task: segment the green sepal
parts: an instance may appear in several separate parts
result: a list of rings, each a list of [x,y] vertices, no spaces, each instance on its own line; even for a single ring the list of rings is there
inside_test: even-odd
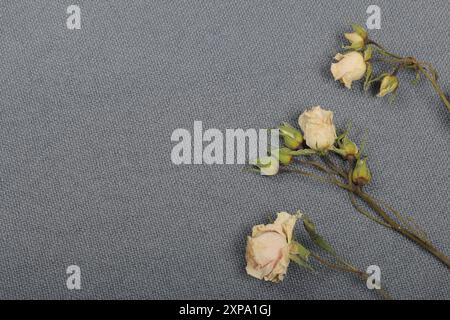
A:
[[[293,156],[308,156],[312,155],[317,154],[317,151],[312,149],[299,149],[301,150],[290,151],[289,154]]]
[[[285,145],[289,148],[295,150],[299,148],[303,142],[303,136],[301,132],[289,124],[287,123],[282,123],[282,124],[279,128],[279,133],[282,138],[283,138],[284,142]]]
[[[336,143],[338,143],[343,139],[348,136],[351,130],[352,124],[350,120],[347,124],[347,128],[338,136],[337,137],[335,140]]]
[[[291,138],[287,136],[284,136],[283,138],[285,146],[291,149],[295,150],[299,148],[301,144],[297,141],[296,140]]]
[[[342,46],[342,49],[347,50],[350,52],[353,51],[360,51],[364,48],[364,44],[363,44],[354,43],[349,46]]]
[[[289,256],[290,260],[294,262],[301,267],[305,268],[306,269],[311,271],[315,271],[313,267],[306,261],[301,258],[300,256],[291,254]]]
[[[292,254],[300,256],[303,260],[308,261],[310,254],[311,254],[309,250],[305,247],[296,241],[294,239],[291,243],[290,252]]]
[[[366,50],[364,52],[364,61],[366,61],[366,62],[370,60],[371,59],[373,54],[373,50],[371,46],[367,46]]]
[[[272,150],[271,155],[277,158],[281,164],[286,166],[290,164],[293,160],[293,156],[290,153],[292,150],[286,147],[283,147],[279,149]]]
[[[291,137],[289,138],[295,139],[296,137],[296,131],[297,131],[294,127],[289,124],[285,122],[279,127],[279,130],[280,136],[285,137]]]
[[[383,73],[378,76],[374,78],[370,79],[369,84],[371,84],[371,83],[380,81],[385,77],[390,75],[390,73],[387,73],[385,72]]]
[[[371,80],[370,82],[373,72],[373,67],[371,63],[369,62],[366,63],[367,66],[365,78],[364,87],[364,91],[367,91],[369,89],[371,82]]]
[[[352,24],[352,29],[365,40],[368,38],[368,32],[360,25],[356,24]]]
[[[304,215],[303,218],[303,224],[305,229],[308,233],[312,241],[319,247],[332,255],[336,255],[336,253],[333,247],[323,238],[317,233],[315,225],[310,219],[308,216]]]
[[[419,84],[421,78],[420,73],[421,72],[416,71],[416,75],[415,79],[411,81],[411,84],[414,85],[418,85],[418,82]]]

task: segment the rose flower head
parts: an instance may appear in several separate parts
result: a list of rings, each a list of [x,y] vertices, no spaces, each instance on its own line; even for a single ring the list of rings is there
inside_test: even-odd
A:
[[[259,279],[274,282],[279,282],[283,280],[288,268],[290,259],[289,256],[293,232],[297,217],[286,212],[281,212],[277,214],[277,218],[274,223],[265,225],[255,225],[252,230],[252,235],[248,237],[246,252],[246,259],[247,263],[246,270],[249,275]]]
[[[335,80],[339,80],[350,90],[353,82],[361,79],[365,76],[367,66],[363,56],[360,52],[354,51],[348,52],[350,53],[342,54],[339,53],[333,58],[339,62],[331,64],[331,71]]]
[[[326,151],[332,148],[337,137],[336,130],[333,120],[333,112],[328,110],[324,110],[319,105],[302,113],[299,118],[299,125],[304,134],[304,138],[308,146],[312,149],[319,151]]]

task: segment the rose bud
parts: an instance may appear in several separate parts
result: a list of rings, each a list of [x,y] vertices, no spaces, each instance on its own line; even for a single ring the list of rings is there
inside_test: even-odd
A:
[[[356,50],[362,49],[364,47],[365,43],[365,42],[364,38],[359,35],[358,33],[354,32],[352,33],[345,33],[344,35],[347,40],[351,43],[351,46],[347,47]]]
[[[355,159],[358,154],[359,150],[356,144],[352,141],[346,136],[345,135],[342,139],[338,140],[338,148],[334,148],[333,151],[340,155],[344,158],[348,160],[350,160]]]
[[[289,148],[293,150],[295,150],[299,149],[303,142],[304,141],[302,133],[287,123],[283,123],[279,128],[279,133],[281,137],[282,137],[285,145]]]
[[[349,89],[351,89],[352,82],[363,78],[365,74],[366,70],[366,63],[362,54],[356,51],[352,51],[343,55],[339,53],[333,58],[339,62],[331,64],[331,71],[335,80],[339,80]]]
[[[368,38],[368,32],[361,26],[357,24],[352,24],[352,27],[353,31],[363,38],[365,42]]]
[[[363,158],[365,159],[358,159],[355,165],[355,167],[352,174],[352,179],[353,183],[359,186],[363,186],[371,182],[371,174],[369,169],[367,165],[367,158]]]
[[[383,97],[388,94],[396,91],[398,87],[399,83],[398,78],[394,75],[387,75],[382,79],[379,93],[376,95],[379,97]]]
[[[365,45],[368,39],[368,34],[366,30],[361,26],[356,24],[352,24],[352,27],[354,32],[350,33],[345,33],[344,35],[345,37],[351,44],[350,48],[357,50],[364,48]]]
[[[281,164],[286,166],[292,163],[293,159],[293,155],[291,154],[292,150],[288,148],[284,147],[283,147],[272,152],[272,155],[278,159]]]
[[[251,164],[259,171],[261,175],[272,176],[277,174],[279,170],[279,162],[277,158],[273,156],[268,156],[266,157],[261,158],[251,161],[250,164]]]
[[[265,225],[261,224],[253,227],[252,231],[252,235],[247,238],[246,259],[247,263],[246,270],[249,275],[259,279],[263,279],[267,281],[278,282],[282,281],[287,271],[290,259],[289,256],[292,236],[297,217],[286,212],[281,212],[277,214],[277,218],[274,223]]]
[[[299,120],[299,125],[303,132],[306,143],[310,148],[319,151],[327,151],[333,147],[336,137],[336,129],[333,123],[333,112],[328,110],[324,110],[319,105],[309,110],[307,110],[300,115]]]

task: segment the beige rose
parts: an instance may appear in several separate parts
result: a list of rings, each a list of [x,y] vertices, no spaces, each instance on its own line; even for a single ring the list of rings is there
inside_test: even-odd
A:
[[[350,89],[353,81],[359,80],[364,77],[367,67],[362,54],[355,51],[353,51],[343,55],[339,53],[333,58],[339,62],[331,64],[331,71],[333,75],[335,80],[339,80],[344,83],[345,86]]]
[[[300,115],[299,120],[299,125],[303,132],[306,143],[311,149],[322,151],[329,150],[334,144],[337,137],[336,133],[336,129],[333,123],[333,112],[328,110],[324,110],[319,105],[309,110],[307,110]]]
[[[293,231],[297,217],[285,212],[281,212],[277,214],[277,218],[273,224],[261,225],[254,226],[252,230],[252,236],[248,238],[246,253],[247,265],[246,270],[249,275],[259,279],[263,279],[267,281],[278,282],[282,281],[287,271],[289,263],[289,254]]]

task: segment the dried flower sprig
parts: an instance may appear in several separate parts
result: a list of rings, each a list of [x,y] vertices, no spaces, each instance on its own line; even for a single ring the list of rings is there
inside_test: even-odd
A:
[[[281,172],[298,174],[337,186],[348,192],[352,204],[358,212],[373,221],[402,235],[415,243],[433,255],[448,267],[450,267],[450,259],[433,245],[428,236],[412,219],[401,214],[391,206],[367,193],[363,187],[372,181],[372,174],[368,166],[368,161],[364,153],[364,144],[359,147],[349,138],[349,129],[337,136],[333,120],[333,113],[318,106],[301,113],[299,120],[299,125],[303,133],[291,126],[284,124],[279,128],[281,137],[285,143],[285,147],[272,151],[271,161],[265,163],[264,171],[256,164],[253,168],[262,174],[275,175]],[[366,209],[358,203],[357,198],[365,203],[370,210]],[[298,148],[293,148],[292,139],[298,142]],[[317,173],[306,170],[304,168],[314,169]],[[335,161],[335,157],[342,158],[340,162]],[[300,146],[306,144],[306,148],[302,150]],[[287,125],[290,129],[286,130]]]
[[[389,94],[393,99],[399,87],[399,82],[398,73],[403,70],[409,70],[415,72],[417,78],[411,83],[416,84],[420,81],[422,75],[429,80],[432,86],[450,112],[450,104],[444,92],[438,83],[438,75],[436,70],[430,63],[421,61],[411,56],[401,56],[390,52],[384,47],[368,37],[368,32],[361,26],[352,24],[353,32],[344,34],[345,38],[350,42],[350,46],[343,46],[348,51],[343,54],[338,53],[334,58],[339,62],[331,64],[331,71],[335,80],[340,80],[350,90],[352,82],[365,78],[364,83],[364,90],[367,91],[373,84],[377,83],[381,84],[377,97],[383,97]],[[375,75],[373,65],[377,60],[391,65],[391,70],[382,72],[378,75]]]
[[[257,225],[252,228],[252,235],[247,237],[246,259],[247,263],[246,270],[248,274],[258,279],[277,283],[283,280],[287,272],[290,262],[294,262],[301,267],[310,271],[316,271],[310,261],[314,260],[326,267],[336,270],[354,274],[360,279],[366,283],[368,278],[368,274],[362,271],[338,255],[330,243],[318,233],[315,225],[311,219],[306,215],[298,211],[294,216],[286,212],[279,212],[275,221],[269,224],[263,224]],[[294,231],[297,221],[301,221],[305,230],[315,245],[325,253],[327,257],[315,252],[299,242],[295,240]],[[384,299],[392,299],[386,290],[380,287],[377,291]]]

